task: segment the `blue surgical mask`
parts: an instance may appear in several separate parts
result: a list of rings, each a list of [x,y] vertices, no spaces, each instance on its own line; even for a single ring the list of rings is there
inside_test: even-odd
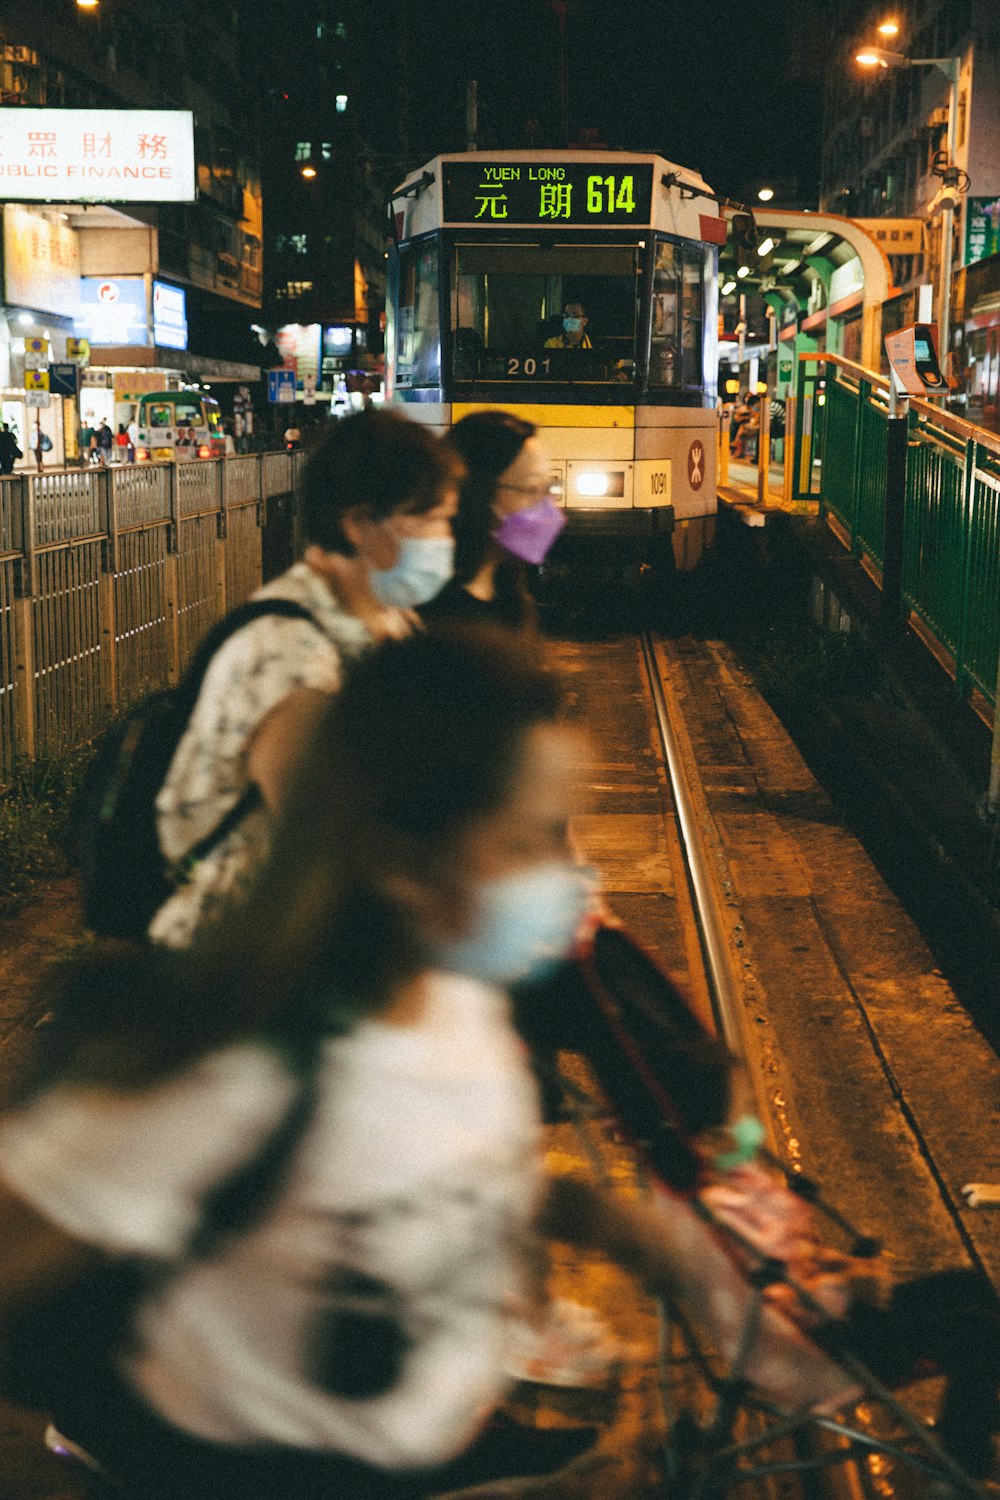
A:
[[[594,872],[561,859],[480,884],[476,891],[472,931],[462,937],[437,946],[432,958],[439,967],[502,985],[546,976],[568,955],[591,902],[595,884]]]
[[[567,316],[563,318],[562,325],[564,331],[568,333],[581,331],[584,321],[582,317],[577,317]]]
[[[381,604],[401,608],[410,608],[425,603],[434,597],[453,575],[455,545],[453,537],[404,537],[399,539],[399,551],[396,563],[390,570],[370,570],[370,587]]]

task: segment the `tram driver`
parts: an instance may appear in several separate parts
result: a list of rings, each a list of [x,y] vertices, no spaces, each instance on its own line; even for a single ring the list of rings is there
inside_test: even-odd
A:
[[[593,345],[586,331],[588,320],[583,304],[578,302],[567,302],[563,308],[562,331],[558,334],[545,340],[545,348],[570,349],[592,349]]]

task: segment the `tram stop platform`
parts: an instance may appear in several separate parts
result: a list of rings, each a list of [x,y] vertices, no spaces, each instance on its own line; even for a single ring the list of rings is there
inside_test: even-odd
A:
[[[783,463],[771,462],[762,494],[759,485],[759,472],[756,463],[744,460],[729,459],[720,475],[717,488],[720,505],[745,525],[752,527],[766,526],[775,516],[784,514],[815,515],[818,511],[818,503],[814,501],[793,501],[785,498],[785,480]]]

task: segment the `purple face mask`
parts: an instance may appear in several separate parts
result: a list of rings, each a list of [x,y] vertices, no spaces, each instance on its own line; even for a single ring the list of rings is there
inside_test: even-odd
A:
[[[566,522],[564,514],[548,495],[534,505],[505,516],[493,537],[508,553],[530,564],[541,564]]]

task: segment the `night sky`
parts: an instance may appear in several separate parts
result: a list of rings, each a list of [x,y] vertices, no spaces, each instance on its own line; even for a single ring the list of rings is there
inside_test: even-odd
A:
[[[801,206],[815,206],[822,97],[821,79],[802,75],[801,46],[790,78],[781,38],[802,33],[790,29],[790,15],[799,9],[787,0],[773,0],[767,8],[738,5],[729,0],[713,5],[687,0],[571,0],[566,18],[567,95],[571,139],[588,129],[611,148],[654,150],[684,166],[698,168],[718,193],[738,197],[773,177],[798,179]],[[418,155],[465,148],[465,82],[472,77],[479,83],[479,148],[563,145],[559,91],[559,27],[548,0],[441,0],[430,4],[406,6],[411,92],[409,143]],[[813,35],[805,54],[820,52]]]

